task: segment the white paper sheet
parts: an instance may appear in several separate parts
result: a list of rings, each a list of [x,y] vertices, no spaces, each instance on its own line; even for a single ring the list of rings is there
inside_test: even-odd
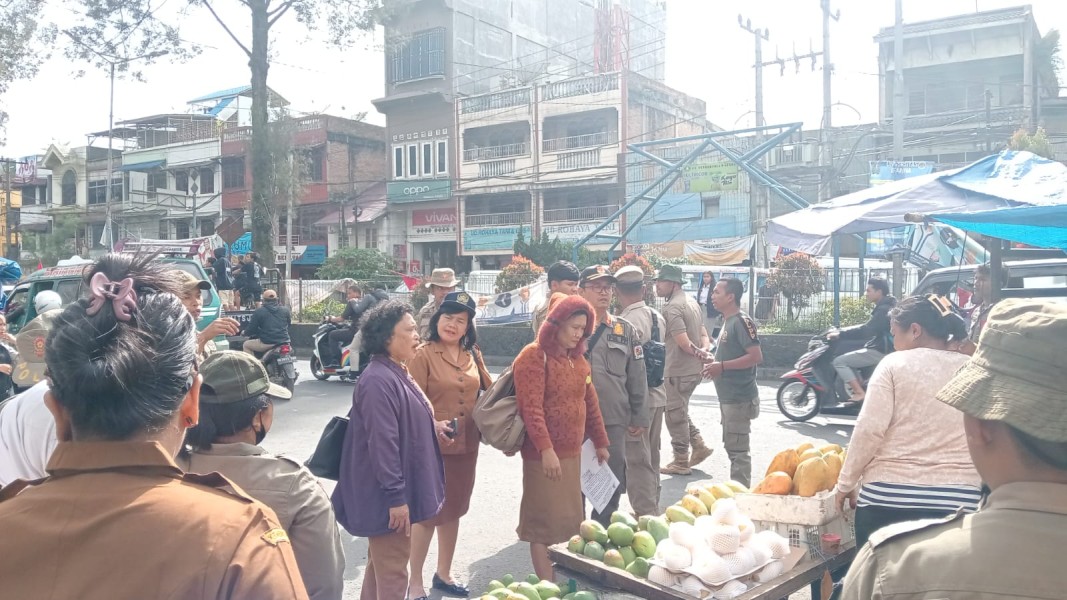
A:
[[[596,450],[591,440],[586,440],[582,447],[581,460],[581,488],[583,493],[598,513],[603,512],[620,483],[606,462],[600,465],[596,457]]]

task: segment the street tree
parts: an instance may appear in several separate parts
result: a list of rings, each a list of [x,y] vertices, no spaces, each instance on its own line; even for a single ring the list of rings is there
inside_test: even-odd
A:
[[[545,270],[525,257],[516,255],[509,264],[505,266],[497,276],[495,282],[495,288],[497,293],[513,290],[529,285],[537,281],[544,274]]]
[[[1060,96],[1060,72],[1063,67],[1063,61],[1060,55],[1060,33],[1058,29],[1052,28],[1035,44],[1034,53],[1034,66],[1042,88],[1046,95],[1054,98]]]
[[[1009,149],[1019,151],[1028,151],[1039,156],[1050,159],[1054,159],[1054,150],[1044,128],[1038,127],[1032,135],[1024,128],[1017,131],[1013,134],[1008,144]]]
[[[393,258],[375,249],[363,248],[343,248],[331,255],[317,271],[317,276],[323,279],[333,280],[340,279],[355,279],[359,284],[372,288],[395,289],[402,279],[395,269],[395,263]]]
[[[799,315],[799,310],[807,305],[810,298],[824,289],[825,283],[824,271],[818,263],[816,259],[808,255],[797,252],[778,259],[775,267],[768,276],[767,284],[776,287],[787,301],[787,314],[790,319],[796,319]]]
[[[386,16],[380,0],[183,0],[191,8],[202,8],[210,14],[225,33],[249,59],[252,98],[251,117],[251,160],[252,194],[251,208],[253,248],[267,264],[274,264],[274,236],[275,226],[270,171],[271,167],[270,134],[268,130],[270,99],[267,83],[270,64],[270,40],[272,28],[287,19],[294,19],[311,32],[325,32],[330,43],[343,46],[351,41],[355,33],[369,31]],[[112,13],[122,8],[148,5],[148,0],[77,0],[86,5],[98,5],[108,8]],[[108,21],[106,13],[86,11],[89,28],[99,27]],[[232,4],[242,9],[240,18],[230,18],[228,12],[218,10],[222,4]],[[250,29],[250,40],[238,34]],[[177,45],[189,46],[182,39],[176,38]],[[151,14],[150,10],[139,14]]]
[[[55,26],[41,24],[40,15],[44,7],[45,0],[0,0],[0,20],[4,25],[0,27],[0,99],[4,98],[12,81],[34,77],[41,63],[49,56],[46,50],[51,44],[56,32]],[[0,102],[0,144],[4,143],[4,133],[8,116]]]

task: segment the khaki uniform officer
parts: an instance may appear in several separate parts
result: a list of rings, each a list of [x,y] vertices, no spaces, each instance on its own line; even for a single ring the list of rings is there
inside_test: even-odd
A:
[[[553,294],[558,293],[573,295],[577,293],[580,276],[580,272],[574,264],[568,261],[557,261],[550,266],[547,271],[547,278],[548,288],[546,298],[534,312],[532,316],[531,323],[536,337],[549,312],[549,302]]]
[[[47,466],[51,477],[33,484],[19,480],[0,491],[0,522],[4,523],[0,544],[0,596],[7,598],[41,598],[95,600],[127,598],[234,599],[301,599],[307,597],[288,537],[271,511],[215,472],[204,476],[184,473],[158,442],[60,442]],[[142,557],[168,553],[167,569],[137,569]],[[41,539],[56,540],[50,552],[26,552],[26,547]],[[173,552],[168,549],[205,547],[210,543],[215,551],[211,556]]]
[[[188,432],[186,442],[194,448],[191,453],[179,455],[178,463],[189,473],[220,473],[275,511],[282,527],[287,533],[311,600],[339,599],[343,592],[344,555],[330,498],[314,475],[297,461],[270,454],[260,446],[273,421],[273,410],[270,399],[290,399],[292,394],[286,389],[270,382],[266,371],[259,361],[245,352],[225,351],[211,354],[199,370],[204,379],[200,397],[201,408],[199,425]],[[239,422],[237,414],[245,415]]]
[[[938,399],[960,410],[971,457],[980,476],[992,490],[979,512],[939,521],[919,521],[890,526],[876,532],[858,554],[846,578],[842,596],[846,600],[979,599],[1053,600],[1067,597],[1067,574],[1061,552],[1067,545],[1067,404],[1063,391],[1067,386],[1067,356],[1063,351],[1063,340],[1067,338],[1067,307],[1049,302],[1007,299],[992,307],[975,354],[937,395]]]
[[[666,325],[666,338],[665,386],[667,401],[665,416],[666,426],[670,434],[674,457],[672,462],[661,469],[661,473],[675,475],[690,475],[692,467],[696,466],[711,456],[712,450],[704,442],[700,432],[694,425],[689,412],[690,399],[701,380],[702,358],[692,348],[693,344],[705,351],[710,344],[699,305],[682,289],[687,280],[681,269],[674,265],[664,265],[659,271],[656,280],[656,294],[667,300],[663,309]]]
[[[598,396],[600,409],[610,442],[608,464],[621,484],[603,512],[594,511],[592,517],[606,527],[610,522],[610,515],[618,509],[620,497],[627,485],[627,475],[631,462],[627,460],[628,441],[632,439],[642,445],[650,423],[647,402],[647,384],[642,347],[632,324],[609,313],[615,279],[604,265],[585,268],[581,274],[579,294],[592,305],[596,313],[596,327],[588,342],[587,356],[592,370],[592,382]],[[634,468],[651,469],[650,457],[646,451],[642,456],[634,456]]]
[[[659,514],[661,481],[656,468],[660,463],[661,434],[666,402],[666,393],[663,384],[653,387],[649,385],[647,400],[650,417],[650,426],[642,439],[628,438],[626,447],[628,460],[627,491],[631,504],[638,515]],[[655,337],[655,341],[663,342],[666,323],[661,314],[644,302],[644,273],[639,267],[632,265],[620,268],[615,274],[617,292],[622,310],[619,316],[633,325],[638,342],[643,345]],[[653,337],[654,327],[657,333]],[[631,452],[635,458],[631,461]]]
[[[433,269],[429,279],[424,285],[429,289],[432,297],[419,311],[416,317],[418,325],[418,332],[422,340],[428,339],[430,335],[430,321],[447,294],[453,292],[460,281],[455,277],[454,270],[447,268]]]

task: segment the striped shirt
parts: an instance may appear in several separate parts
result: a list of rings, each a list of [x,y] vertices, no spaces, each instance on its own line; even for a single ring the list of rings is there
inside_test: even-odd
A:
[[[857,503],[857,507],[872,506],[899,509],[915,509],[952,512],[962,509],[966,512],[976,512],[983,497],[981,488],[970,485],[917,485],[894,483],[871,482],[873,483],[864,483],[861,487]]]

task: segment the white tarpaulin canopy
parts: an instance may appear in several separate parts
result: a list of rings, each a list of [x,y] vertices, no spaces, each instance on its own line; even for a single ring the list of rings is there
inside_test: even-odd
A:
[[[965,213],[1028,205],[1045,206],[1067,204],[1067,167],[1060,163],[1042,158],[1027,152],[1006,151],[998,155],[990,156],[964,168],[914,177],[866,189],[772,219],[768,224],[767,241],[791,249],[815,255],[829,254],[832,236],[881,230],[907,224],[905,217],[908,213],[935,215],[943,213]]]

